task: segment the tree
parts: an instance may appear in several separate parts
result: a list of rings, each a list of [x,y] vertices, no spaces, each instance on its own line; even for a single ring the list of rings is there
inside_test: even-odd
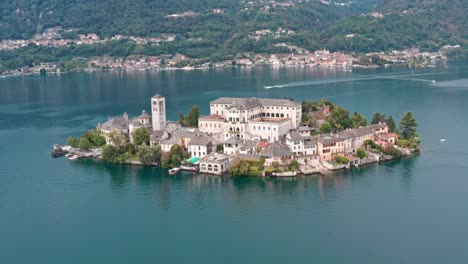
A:
[[[127,139],[125,137],[121,132],[117,130],[113,130],[108,134],[109,140],[114,145],[122,147],[123,146],[127,143]]]
[[[392,116],[391,115],[389,116],[385,119],[385,123],[387,124],[389,132],[393,132],[392,133],[396,132],[396,125],[394,120]]]
[[[395,158],[400,158],[402,155],[401,151],[393,146],[391,145],[389,145],[385,148],[384,153],[387,155],[389,155]]]
[[[143,127],[140,127],[133,132],[133,141],[135,145],[139,146],[144,144],[148,146],[150,145],[150,139],[149,134],[147,129]]]
[[[355,112],[351,117],[352,125],[353,128],[357,128],[365,126],[367,126],[367,119],[359,113]]]
[[[185,118],[183,113],[181,111],[179,114],[179,124],[181,125],[185,125]]]
[[[372,118],[371,123],[372,124],[377,124],[385,122],[385,114],[381,113],[375,113]]]
[[[189,153],[183,150],[182,147],[177,144],[174,144],[171,148],[169,152],[163,154],[161,160],[161,164],[164,168],[175,167],[179,166],[183,160],[189,157]]]
[[[112,145],[104,145],[102,149],[102,153],[101,153],[103,161],[110,163],[114,163],[116,162],[119,155],[120,154],[117,148],[118,147],[116,147]]]
[[[85,131],[82,136],[82,137],[87,138],[90,143],[92,147],[100,147],[106,144],[105,138],[102,135],[100,129],[93,129],[86,131]]]
[[[45,77],[47,74],[47,70],[43,68],[41,68],[39,72],[41,77]]]
[[[68,145],[74,148],[78,148],[79,146],[80,139],[75,137],[68,137],[67,140],[67,145]]]
[[[79,148],[82,150],[87,150],[89,149],[91,145],[88,139],[83,137],[82,137],[79,142]]]
[[[147,166],[148,165],[155,163],[159,163],[161,159],[161,154],[162,154],[160,146],[147,146],[143,145],[138,148],[138,152],[137,153],[138,159],[142,164]]]
[[[416,129],[417,125],[416,121],[411,112],[405,112],[401,120],[399,125],[399,129],[400,133],[403,138],[408,140],[413,139],[416,135]]]
[[[290,161],[289,166],[289,170],[292,171],[296,171],[297,167],[298,169],[299,164],[297,160],[294,159]]]
[[[199,107],[197,106],[192,106],[192,107],[185,121],[187,126],[194,127],[198,127],[199,111]]]
[[[331,133],[332,129],[332,126],[329,124],[331,123],[325,122],[321,125],[320,130],[320,132],[323,133]]]
[[[349,111],[341,107],[337,106],[336,105],[332,111],[332,113],[331,124],[334,129],[341,130],[349,128],[353,127],[352,126],[352,121],[350,117],[349,116]]]
[[[357,151],[357,156],[361,159],[365,158],[366,157],[366,153],[364,149],[360,148],[358,148]]]

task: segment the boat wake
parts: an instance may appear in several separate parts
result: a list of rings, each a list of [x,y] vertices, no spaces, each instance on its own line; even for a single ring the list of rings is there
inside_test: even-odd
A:
[[[283,85],[274,85],[272,86],[266,86],[263,88],[267,89],[282,88],[285,86]]]
[[[263,87],[267,89],[281,88],[303,86],[316,85],[334,83],[354,82],[359,81],[366,81],[386,79],[391,79],[409,81],[417,81],[422,82],[435,83],[434,80],[429,80],[421,78],[412,78],[410,77],[424,76],[441,75],[451,73],[449,72],[435,73],[431,72],[431,73],[402,74],[400,75],[392,74],[388,74],[360,76],[348,77],[329,79],[314,80],[295,82],[278,85],[268,86]]]

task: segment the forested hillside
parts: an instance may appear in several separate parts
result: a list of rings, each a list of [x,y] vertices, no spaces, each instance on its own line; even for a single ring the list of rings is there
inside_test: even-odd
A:
[[[288,1],[284,0],[274,2],[259,0],[248,1],[232,0],[42,0],[13,0],[0,3],[0,39],[28,39],[48,28],[61,26],[65,29],[77,29],[65,37],[72,37],[79,33],[97,33],[101,38],[119,35],[149,37],[156,37],[162,34],[174,34],[178,37],[173,43],[162,46],[151,53],[180,52],[191,57],[207,57],[215,53],[234,54],[241,52],[269,53],[283,51],[276,43],[286,43],[309,49],[325,48],[336,50],[361,52],[400,49],[416,46],[428,50],[436,50],[446,44],[466,44],[468,26],[466,17],[468,0],[365,0],[353,1],[331,0]],[[283,29],[294,34],[252,36],[256,30],[274,30]],[[214,12],[217,8],[222,12]]]

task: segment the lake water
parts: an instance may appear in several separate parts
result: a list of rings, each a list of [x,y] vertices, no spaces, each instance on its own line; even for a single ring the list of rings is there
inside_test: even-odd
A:
[[[287,69],[263,68],[204,71],[77,73],[58,76],[0,79],[0,263],[311,263],[464,263],[468,258],[468,140],[468,63],[450,63],[446,66],[418,70],[402,68],[347,72],[329,69]],[[162,169],[111,165],[93,161],[70,161],[66,159],[52,159],[49,154],[53,143],[63,143],[68,135],[77,135],[112,116],[128,112],[132,117],[149,108],[149,97],[157,93],[166,96],[169,119],[176,120],[180,111],[188,111],[193,104],[199,105],[203,114],[207,114],[210,101],[221,96],[294,98],[298,100],[328,98],[353,112],[358,111],[370,118],[377,111],[393,115],[398,121],[404,111],[412,111],[417,119],[423,144],[421,156],[342,172],[329,176],[316,176],[287,179],[193,176],[187,173],[172,177]]]

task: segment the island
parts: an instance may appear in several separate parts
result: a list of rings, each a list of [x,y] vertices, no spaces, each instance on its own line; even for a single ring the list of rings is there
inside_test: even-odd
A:
[[[406,112],[402,117],[397,128],[394,118],[381,113],[375,113],[369,125],[367,119],[357,112],[351,115],[349,111],[325,99],[316,102],[310,101],[297,102],[293,99],[263,98],[242,98],[222,97],[210,102],[210,115],[200,116],[199,107],[193,106],[187,115],[180,113],[178,121],[167,121],[165,97],[158,94],[151,98],[151,116],[144,109],[139,116],[131,118],[125,113],[98,124],[95,129],[85,131],[81,137],[68,137],[66,146],[54,145],[53,157],[66,155],[70,160],[86,158],[98,159],[110,163],[128,164],[144,166],[158,166],[170,169],[169,174],[175,174],[182,170],[215,175],[294,177],[298,175],[323,174],[334,171],[411,156],[419,151],[421,142],[416,130],[417,122],[411,112]]]

